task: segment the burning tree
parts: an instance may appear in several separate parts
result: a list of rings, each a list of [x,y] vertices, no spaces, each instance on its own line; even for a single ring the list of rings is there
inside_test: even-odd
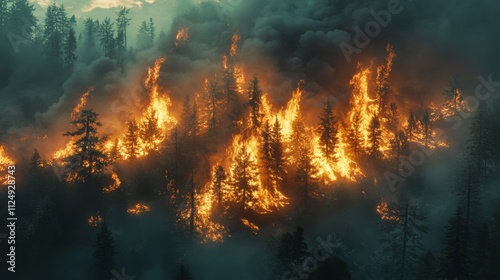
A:
[[[284,152],[283,139],[281,132],[281,127],[280,123],[278,119],[276,119],[273,126],[272,130],[270,131],[269,144],[269,148],[270,162],[267,163],[269,167],[269,175],[273,189],[276,189],[281,181],[283,180],[286,173],[285,166],[286,161]]]
[[[259,86],[259,81],[256,75],[253,79],[249,84],[248,92],[249,98],[249,105],[251,109],[251,115],[252,125],[255,127],[259,127],[261,124],[262,115],[261,111],[262,101],[262,91]]]
[[[324,155],[330,161],[335,160],[335,150],[337,145],[338,139],[337,135],[338,133],[336,117],[333,113],[333,108],[328,99],[327,99],[324,106],[320,116],[320,122],[318,132],[320,135],[320,141]]]
[[[251,159],[250,154],[246,151],[244,147],[241,148],[237,153],[234,159],[234,164],[231,170],[231,184],[234,186],[236,194],[239,199],[240,208],[243,214],[255,204],[256,200],[255,193],[258,188],[258,183],[255,181],[258,175],[258,171],[257,166],[253,160]]]
[[[224,97],[219,84],[216,80],[207,80],[205,85],[205,89],[202,96],[203,100],[204,114],[207,120],[208,124],[208,133],[214,133],[219,126],[221,121],[220,116],[222,109],[222,105]]]
[[[126,157],[131,159],[135,159],[139,154],[140,147],[139,146],[139,128],[136,122],[134,121],[129,121],[128,124],[127,131],[124,138],[124,147],[126,151]]]
[[[77,137],[73,144],[73,150],[74,154],[69,156],[66,158],[67,166],[67,174],[70,181],[77,181],[85,183],[89,183],[92,179],[93,176],[103,174],[108,164],[108,159],[103,149],[103,144],[106,139],[107,138],[98,136],[97,128],[103,125],[97,121],[98,114],[91,110],[83,110],[78,118],[70,123],[75,127],[75,130],[65,133],[64,136]]]
[[[443,95],[445,99],[443,106],[443,117],[449,117],[454,116],[457,112],[464,109],[463,103],[463,99],[461,93],[461,89],[460,82],[458,76],[454,76],[448,83],[447,88],[443,91]]]

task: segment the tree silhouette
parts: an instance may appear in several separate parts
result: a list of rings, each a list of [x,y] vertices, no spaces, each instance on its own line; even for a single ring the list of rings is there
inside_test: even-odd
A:
[[[139,143],[139,128],[136,122],[132,120],[133,121],[129,121],[127,127],[127,131],[125,135],[124,144],[125,150],[126,148],[127,155],[129,158],[134,159],[139,155],[139,148],[140,150]]]
[[[108,164],[108,159],[103,150],[102,145],[106,138],[98,135],[97,128],[103,125],[97,121],[98,114],[91,110],[83,110],[78,118],[70,123],[75,127],[75,130],[65,133],[64,136],[76,137],[76,139],[73,146],[74,154],[66,158],[68,175],[72,180],[85,183],[89,183],[93,176],[97,176],[103,174]]]
[[[248,90],[249,100],[249,105],[251,109],[251,115],[252,125],[255,127],[259,127],[261,124],[262,112],[261,114],[262,98],[262,91],[259,86],[259,81],[256,75],[255,75],[251,82],[250,81]]]
[[[320,136],[320,141],[324,155],[329,160],[335,160],[335,150],[338,143],[338,133],[336,117],[333,113],[333,108],[328,99],[327,99],[325,103],[322,111],[320,114],[320,121],[318,129]]]
[[[240,210],[244,215],[248,209],[253,205],[256,199],[254,193],[258,186],[255,181],[258,173],[257,167],[254,161],[250,157],[249,153],[248,153],[243,146],[237,153],[234,159],[234,165],[231,171],[232,176],[231,179],[231,183],[234,187],[238,197],[240,198],[239,204],[240,206]]]
[[[460,280],[464,279],[468,279],[469,270],[468,265],[468,258],[465,245],[465,226],[462,214],[460,208],[457,208],[455,215],[451,217],[447,225],[443,242],[443,246],[439,260],[439,266],[437,275],[441,279],[452,280],[456,279]]]
[[[111,272],[115,266],[115,260],[114,260],[116,252],[115,243],[111,232],[109,231],[106,223],[102,223],[99,229],[96,242],[93,246],[94,248],[93,255],[94,259],[95,275],[96,279],[101,280],[108,280],[112,277]]]

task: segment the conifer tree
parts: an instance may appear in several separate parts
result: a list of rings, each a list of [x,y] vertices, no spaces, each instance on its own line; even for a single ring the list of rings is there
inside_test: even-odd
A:
[[[108,159],[103,150],[102,146],[106,138],[98,135],[97,128],[103,125],[97,120],[98,114],[91,110],[83,110],[78,118],[70,123],[75,127],[75,130],[64,134],[64,136],[69,136],[75,138],[74,147],[74,154],[66,158],[67,166],[67,172],[69,177],[76,181],[87,183],[95,176],[103,174],[108,164]]]
[[[111,272],[115,267],[115,261],[116,249],[114,240],[110,231],[109,231],[106,223],[103,223],[100,227],[99,231],[97,235],[97,240],[93,247],[94,247],[93,258],[94,256],[95,274],[95,279],[100,280],[107,280],[112,277]]]
[[[326,158],[331,161],[335,159],[335,150],[337,146],[338,142],[338,136],[337,121],[335,116],[333,113],[333,108],[328,99],[327,99],[325,103],[322,111],[320,115],[320,121],[318,129],[320,136],[320,143],[322,147],[323,152]]]
[[[446,228],[443,244],[439,261],[439,266],[437,274],[440,279],[453,280],[455,279],[460,280],[468,279],[469,272],[467,251],[464,240],[465,228],[464,220],[460,208],[457,208],[456,212],[453,217],[451,217]]]
[[[127,127],[127,131],[125,135],[124,144],[125,148],[127,152],[127,156],[132,159],[135,159],[139,154],[140,147],[139,146],[139,132],[140,134],[139,128],[136,122],[134,121],[129,121]]]
[[[251,158],[249,153],[248,153],[243,146],[237,153],[234,159],[234,166],[231,171],[232,176],[231,183],[234,187],[236,191],[237,195],[240,199],[239,203],[240,207],[240,211],[244,214],[254,205],[256,199],[254,194],[258,186],[255,180],[258,174],[257,167],[255,163]]]
[[[269,167],[270,167],[269,174],[271,181],[274,187],[277,187],[282,180],[283,180],[286,173],[285,169],[285,165],[286,161],[284,152],[283,141],[281,131],[281,125],[278,119],[276,119],[272,128],[270,132],[269,143],[271,163]]]
[[[262,91],[259,86],[259,81],[256,75],[255,75],[253,79],[249,84],[248,92],[249,98],[249,105],[251,109],[251,115],[252,125],[255,127],[259,127],[261,124],[262,112],[261,114],[262,98]]]
[[[111,21],[107,16],[100,26],[99,31],[100,44],[103,50],[105,56],[109,58],[115,58],[116,52],[116,43],[114,35],[114,25]]]
[[[382,131],[381,126],[379,120],[377,116],[373,116],[369,127],[369,143],[370,145],[369,150],[369,154],[372,159],[376,159],[381,157],[381,153],[380,150]]]
[[[425,215],[417,204],[411,202],[403,196],[400,196],[396,202],[388,204],[387,210],[382,213],[382,219],[383,223],[382,228],[384,235],[382,240],[385,254],[389,257],[389,262],[384,264],[386,270],[388,274],[387,277],[391,279],[399,278],[400,280],[407,279],[410,271],[414,268],[416,261],[415,257],[419,252],[421,246],[420,239],[420,235],[426,232],[427,228],[425,224],[426,219]]]

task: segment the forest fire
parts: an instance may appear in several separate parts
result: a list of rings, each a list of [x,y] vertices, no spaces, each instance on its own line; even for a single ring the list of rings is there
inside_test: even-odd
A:
[[[252,1],[230,0],[202,1],[115,0],[59,1],[0,0],[0,115],[0,192],[1,218],[7,221],[8,246],[9,269],[20,279],[65,279],[72,274],[82,279],[257,279],[400,279],[500,279],[500,192],[500,94],[499,41],[494,35],[500,27],[498,1],[349,1]]]
[[[138,158],[147,155],[152,151],[158,151],[161,143],[165,140],[165,136],[170,129],[177,123],[176,119],[170,115],[169,109],[172,105],[169,97],[166,93],[161,91],[158,82],[161,65],[165,62],[166,58],[158,58],[155,62],[153,67],[148,68],[148,74],[145,80],[145,86],[148,91],[148,102],[142,111],[142,115],[139,119],[139,121],[129,120],[127,124],[128,126],[127,131],[122,135],[117,137],[117,141],[110,140],[104,145],[108,153],[111,153],[114,148],[120,159]]]

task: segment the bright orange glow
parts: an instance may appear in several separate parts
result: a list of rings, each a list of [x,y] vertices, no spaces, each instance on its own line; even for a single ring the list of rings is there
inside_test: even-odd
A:
[[[148,205],[137,203],[135,206],[128,209],[127,208],[127,213],[129,213],[135,215],[139,215],[143,213],[148,212],[150,211],[150,207]]]
[[[138,140],[137,151],[137,157],[142,157],[148,155],[151,150],[159,151],[162,142],[164,141],[168,131],[178,122],[170,113],[169,109],[172,105],[170,98],[167,93],[162,91],[158,84],[158,80],[160,75],[161,65],[167,60],[164,58],[158,58],[155,62],[153,67],[148,68],[148,75],[145,81],[145,86],[148,91],[148,102],[137,123],[139,131],[137,133]],[[126,150],[124,143],[124,133],[118,140],[118,145],[117,150],[121,159],[129,159],[130,157]],[[111,139],[104,145],[106,152],[110,153],[115,144]],[[141,134],[141,130],[148,129],[150,133],[146,136]]]
[[[252,209],[255,213],[263,214],[271,212],[275,209],[279,209],[288,204],[288,198],[284,195],[273,185],[270,186],[265,184],[263,179],[259,174],[257,176],[250,178],[250,184],[257,186],[256,191],[253,192],[253,197],[255,198],[255,202],[248,202],[246,208]],[[249,154],[249,160],[259,166],[260,162],[259,150],[260,144],[258,136],[253,135],[245,139],[240,135],[236,135],[233,139],[232,144],[228,151],[229,156],[232,161],[232,165],[230,169],[230,177],[234,177],[233,173],[235,169],[236,159],[239,151],[243,151]],[[228,199],[232,199],[236,202],[241,199],[234,194]]]
[[[175,45],[177,46],[181,46],[184,45],[189,38],[189,28],[187,27],[180,27],[178,31],[176,37]]]
[[[14,162],[8,155],[5,149],[1,144],[0,146],[0,168],[2,168],[2,170],[6,170],[7,168],[7,166],[14,164]]]
[[[400,219],[393,213],[390,210],[387,203],[382,200],[380,204],[378,205],[376,210],[379,214],[382,220],[386,220],[399,221]]]
[[[98,227],[103,223],[103,219],[98,212],[95,216],[93,215],[89,217],[87,221],[89,225],[89,226],[94,227]]]
[[[242,223],[247,227],[255,233],[253,234],[257,234],[260,229],[258,226],[251,222],[247,219],[241,218]]]
[[[230,52],[230,56],[232,56],[236,55],[238,46],[238,43],[240,39],[240,35],[236,33],[232,36],[232,42]]]
[[[86,105],[88,96],[92,90],[93,89],[90,89],[84,93],[83,94],[80,98],[79,102],[76,106],[72,111],[70,116],[71,118],[71,120],[76,120],[79,116],[82,110]]]
[[[103,189],[103,190],[105,193],[109,193],[114,191],[120,187],[121,183],[121,182],[118,176],[115,172],[112,172],[111,175],[111,177],[113,181],[113,183]]]

